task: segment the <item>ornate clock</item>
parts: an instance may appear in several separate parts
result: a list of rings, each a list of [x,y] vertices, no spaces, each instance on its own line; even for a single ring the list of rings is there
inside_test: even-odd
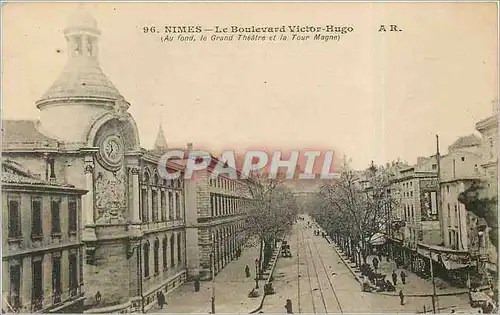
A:
[[[110,170],[116,170],[120,169],[123,163],[124,149],[123,143],[120,137],[116,135],[109,135],[102,140],[100,147],[99,155],[100,155],[104,167]]]

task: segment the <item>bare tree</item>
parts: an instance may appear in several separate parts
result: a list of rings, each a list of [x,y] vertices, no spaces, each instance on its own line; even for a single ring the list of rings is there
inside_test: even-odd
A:
[[[378,167],[372,164],[367,170],[360,172],[351,169],[345,163],[341,173],[340,179],[328,184],[323,185],[318,196],[319,200],[314,213],[315,219],[332,232],[347,238],[347,244],[344,244],[352,255],[357,249],[363,258],[364,263],[369,253],[371,239],[378,233],[384,233],[388,222],[389,209],[395,206],[396,201],[391,192],[391,184],[388,172],[384,167]]]
[[[250,235],[255,235],[259,238],[260,244],[259,267],[265,265],[268,261],[276,240],[285,237],[289,232],[298,213],[298,208],[293,194],[283,185],[284,177],[279,174],[274,178],[270,178],[268,173],[261,171],[254,171],[250,173],[247,187],[246,188],[249,199],[246,204],[247,226]]]

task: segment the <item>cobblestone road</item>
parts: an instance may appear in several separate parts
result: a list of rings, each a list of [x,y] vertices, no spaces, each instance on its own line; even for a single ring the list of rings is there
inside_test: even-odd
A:
[[[274,286],[277,293],[266,297],[262,311],[266,313],[281,313],[285,312],[286,299],[291,299],[294,313],[326,313],[395,312],[422,313],[425,305],[427,312],[432,309],[431,297],[406,297],[404,305],[400,305],[399,297],[362,292],[359,284],[339,256],[325,238],[314,235],[314,228],[307,228],[307,220],[295,224],[292,236],[289,240],[292,252],[292,258],[279,258],[274,275]],[[457,312],[465,311],[470,312],[467,296],[445,296],[439,297],[438,305],[441,313],[449,313],[452,308]],[[411,278],[409,288],[431,293],[433,288],[428,286],[427,281],[421,281]],[[418,285],[417,289],[412,287]]]

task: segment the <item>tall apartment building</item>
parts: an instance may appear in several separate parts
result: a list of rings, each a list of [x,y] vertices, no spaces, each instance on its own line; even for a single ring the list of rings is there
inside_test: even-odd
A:
[[[41,179],[31,173],[16,162],[9,160],[2,160],[2,207],[3,211],[2,232],[2,311],[9,312],[33,313],[38,312],[77,312],[81,310],[84,298],[83,281],[83,261],[84,253],[79,230],[81,226],[81,197],[86,191],[67,185]]]

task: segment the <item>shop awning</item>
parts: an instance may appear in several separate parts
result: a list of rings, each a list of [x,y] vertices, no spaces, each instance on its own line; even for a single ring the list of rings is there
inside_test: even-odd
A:
[[[373,246],[382,245],[386,243],[386,239],[385,234],[381,233],[377,233],[371,237],[370,240],[370,244]]]

